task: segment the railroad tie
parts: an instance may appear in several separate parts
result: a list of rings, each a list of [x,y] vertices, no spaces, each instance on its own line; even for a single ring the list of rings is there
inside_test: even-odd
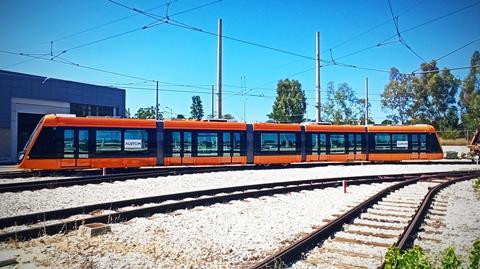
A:
[[[332,240],[335,241],[340,242],[353,244],[370,246],[377,247],[389,248],[392,244],[387,243],[373,242],[368,242],[356,239],[347,238],[343,237],[336,237]]]
[[[352,234],[356,234],[360,235],[369,236],[375,237],[388,239],[391,238],[397,238],[398,236],[399,235],[381,233],[373,232],[362,231],[356,230],[344,230],[343,232]]]

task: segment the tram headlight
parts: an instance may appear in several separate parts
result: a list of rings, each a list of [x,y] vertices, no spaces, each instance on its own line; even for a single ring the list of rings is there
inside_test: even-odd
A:
[[[18,159],[18,161],[20,161],[24,158],[25,154],[24,153],[20,153]]]

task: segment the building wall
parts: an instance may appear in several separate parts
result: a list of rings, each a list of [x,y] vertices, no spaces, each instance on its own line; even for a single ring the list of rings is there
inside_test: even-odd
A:
[[[16,161],[16,139],[17,117],[18,113],[35,113],[39,114],[54,113],[70,113],[70,103],[114,107],[120,117],[125,117],[125,91],[121,89],[75,82],[0,70],[0,163]]]

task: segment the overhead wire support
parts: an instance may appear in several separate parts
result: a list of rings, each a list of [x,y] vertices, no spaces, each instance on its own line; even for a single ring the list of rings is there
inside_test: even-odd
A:
[[[477,1],[473,3],[453,11],[447,13],[426,21],[422,23],[406,29],[400,31],[400,34],[403,34],[426,25],[437,21],[450,16],[468,9],[480,4],[480,1]],[[398,36],[396,33],[395,34],[389,37],[388,37],[374,45],[369,46],[336,58],[337,61],[346,58],[363,52],[374,48],[394,43],[399,42],[399,40],[398,39],[393,41],[391,41],[391,39]]]
[[[58,42],[78,35],[95,30],[115,23],[128,19],[132,17],[136,16],[136,14],[133,14],[119,18],[113,20],[99,25],[93,26],[83,30],[70,34],[61,37],[54,40],[52,41],[54,42]],[[160,8],[166,5],[164,4],[157,6],[148,9],[145,11],[152,11]],[[172,0],[168,2],[171,3],[179,1],[180,0]]]
[[[393,22],[394,22],[396,33],[399,42],[410,51],[418,58],[424,62],[426,62],[426,60],[422,57],[409,46],[401,34],[399,30],[398,17],[399,16],[395,16],[394,13],[390,0],[388,0],[389,7]]]

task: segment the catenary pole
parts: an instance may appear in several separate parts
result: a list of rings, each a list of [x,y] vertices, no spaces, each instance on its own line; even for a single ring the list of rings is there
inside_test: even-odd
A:
[[[320,36],[319,32],[316,32],[316,106],[316,120],[317,122],[321,122],[321,107],[320,86]]]
[[[218,21],[218,39],[217,60],[217,83],[218,97],[217,106],[218,104],[217,113],[217,118],[222,118],[222,21],[221,17]]]
[[[159,115],[159,90],[158,81],[156,81],[156,98],[155,115],[155,119],[157,119],[158,121]]]
[[[215,106],[214,99],[214,85],[212,85],[211,88],[211,115],[214,119],[215,116],[214,111],[214,104]]]
[[[368,97],[368,77],[365,77],[365,125],[368,125],[368,116],[369,118],[368,111],[368,102],[369,104]]]

